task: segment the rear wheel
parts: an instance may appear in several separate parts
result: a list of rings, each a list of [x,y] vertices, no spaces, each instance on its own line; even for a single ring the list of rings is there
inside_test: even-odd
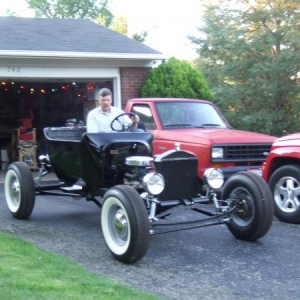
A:
[[[275,206],[275,216],[281,221],[289,223],[300,223],[300,166],[296,165],[285,165],[275,171],[270,178],[269,183],[270,188],[273,195],[274,202]]]
[[[113,256],[118,260],[124,263],[134,263],[143,257],[148,250],[150,237],[150,229],[146,207],[136,190],[128,186],[119,185],[108,190],[104,196],[101,212],[101,223],[103,235],[106,243]]]
[[[20,219],[27,219],[31,214],[33,210],[35,202],[35,190],[33,177],[30,170],[26,164],[22,162],[15,162],[10,164],[6,173],[4,189],[5,189],[5,197],[7,205],[10,211],[15,218]]]
[[[227,226],[231,233],[238,239],[249,241],[254,241],[264,236],[270,228],[272,224],[274,212],[274,205],[271,192],[266,182],[259,176],[250,172],[239,172],[230,177],[225,183],[223,190],[222,197],[223,200],[232,199],[236,199],[237,210],[232,216]]]

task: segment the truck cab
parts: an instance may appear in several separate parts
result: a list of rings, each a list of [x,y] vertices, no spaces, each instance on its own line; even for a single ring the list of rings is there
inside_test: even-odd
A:
[[[262,164],[266,159],[270,151],[272,143],[275,141],[276,137],[263,134],[233,129],[225,118],[214,104],[210,101],[193,99],[163,98],[136,98],[128,101],[124,111],[138,114],[145,129],[153,134],[153,155],[157,155],[169,150],[174,149],[174,144],[179,144],[181,149],[193,153],[199,159],[198,172],[199,179],[202,180],[205,170],[212,167],[221,169],[226,179],[235,173],[241,171],[251,171],[261,175],[262,173]]]

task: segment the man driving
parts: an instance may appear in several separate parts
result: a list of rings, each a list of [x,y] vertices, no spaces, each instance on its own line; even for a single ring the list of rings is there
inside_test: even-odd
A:
[[[115,132],[111,127],[111,122],[119,115],[125,113],[122,109],[112,106],[112,93],[110,89],[106,88],[102,88],[98,94],[98,100],[99,106],[90,111],[87,117],[87,133],[110,132]],[[138,125],[139,119],[138,114],[131,118],[125,115],[120,119],[124,125],[132,131],[136,130]],[[121,124],[117,124],[114,126],[117,130],[121,130]]]

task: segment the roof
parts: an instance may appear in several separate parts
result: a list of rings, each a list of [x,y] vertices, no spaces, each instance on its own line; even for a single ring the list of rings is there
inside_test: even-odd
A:
[[[76,19],[40,18],[4,17],[0,17],[0,26],[1,30],[0,41],[0,52],[13,51],[22,51],[35,52],[39,51],[52,52],[92,53],[111,53],[118,54],[139,55],[162,56],[161,52],[151,48],[144,44],[112,30],[88,20]]]

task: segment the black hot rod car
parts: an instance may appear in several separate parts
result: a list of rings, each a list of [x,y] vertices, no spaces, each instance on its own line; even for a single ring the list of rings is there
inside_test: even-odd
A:
[[[18,219],[27,219],[33,210],[37,195],[63,195],[75,197],[82,197],[97,204],[101,209],[101,226],[104,239],[112,255],[118,260],[125,263],[132,263],[142,258],[148,250],[150,235],[190,229],[220,224],[224,224],[236,238],[248,241],[254,241],[264,236],[272,225],[274,209],[271,192],[265,181],[256,174],[244,171],[234,174],[225,182],[221,171],[217,169],[207,169],[205,173],[205,185],[200,187],[197,172],[198,159],[191,153],[180,150],[180,145],[174,144],[174,150],[152,157],[152,134],[147,132],[86,133],[84,125],[77,127],[50,127],[43,129],[47,144],[47,154],[39,157],[39,174],[35,179],[25,162],[14,162],[9,165],[5,180],[5,194],[7,206],[14,217]],[[176,212],[175,207],[192,210],[198,213],[196,218],[172,222],[167,217]],[[43,180],[49,172],[54,172],[59,180]],[[215,190],[222,187],[222,195],[220,200]],[[123,125],[121,129],[115,131],[127,131]]]

